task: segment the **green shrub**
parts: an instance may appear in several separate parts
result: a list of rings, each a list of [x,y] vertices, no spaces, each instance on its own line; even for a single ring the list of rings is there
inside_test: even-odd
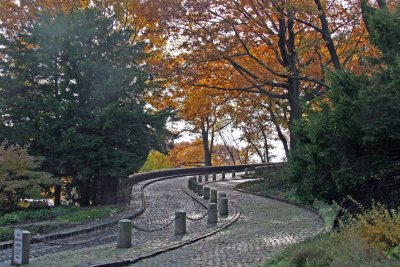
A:
[[[13,229],[9,227],[0,227],[0,242],[3,241],[11,240],[13,237]]]
[[[320,214],[324,221],[325,230],[329,232],[332,228],[333,223],[340,208],[340,207],[336,202],[332,202],[332,204],[329,204],[325,202],[321,201],[315,200],[312,205],[313,208],[317,209],[319,214]]]

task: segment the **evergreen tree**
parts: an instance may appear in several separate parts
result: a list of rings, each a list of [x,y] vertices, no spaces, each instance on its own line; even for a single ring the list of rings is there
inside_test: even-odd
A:
[[[391,11],[387,8],[376,10],[364,6],[364,16],[370,32],[371,41],[380,49],[383,57],[373,61],[378,71],[371,75],[365,75],[357,76],[350,72],[338,72],[332,75],[332,86],[326,100],[315,107],[309,109],[301,124],[297,125],[296,134],[301,144],[298,149],[291,154],[290,163],[292,180],[297,186],[301,195],[311,201],[316,198],[327,200],[340,200],[368,180],[370,176],[382,169],[400,162],[400,35],[398,30],[400,26],[400,13],[399,8]]]
[[[166,114],[156,113],[146,106],[143,96],[147,90],[152,90],[151,76],[145,69],[145,55],[142,43],[130,43],[131,31],[117,29],[112,18],[106,17],[94,8],[67,13],[59,13],[54,16],[47,14],[35,22],[28,23],[15,39],[9,39],[3,35],[0,36],[0,54],[4,56],[0,66],[0,90],[2,118],[0,137],[19,144],[28,144],[33,155],[42,155],[46,158],[44,168],[55,176],[73,176],[79,186],[82,205],[88,205],[90,200],[95,203],[99,196],[96,196],[99,181],[106,181],[106,186],[116,185],[115,180],[136,171],[144,162],[151,148],[156,148],[160,145],[166,132],[165,127]]]

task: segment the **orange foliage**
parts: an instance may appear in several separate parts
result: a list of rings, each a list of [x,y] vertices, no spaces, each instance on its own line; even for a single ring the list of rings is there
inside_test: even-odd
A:
[[[204,156],[203,152],[202,141],[203,140],[197,139],[192,142],[185,142],[177,143],[169,153],[168,156],[169,161],[176,167],[193,167],[204,166],[203,161]],[[222,145],[216,145],[214,148],[214,156],[212,159],[212,166],[232,165],[236,164],[232,160],[228,152],[227,148]],[[244,155],[248,152],[245,149],[239,150],[233,148],[235,151],[236,157],[241,156],[245,156],[248,161],[249,155]],[[244,165],[247,161],[243,162]],[[242,155],[237,155],[240,153]]]

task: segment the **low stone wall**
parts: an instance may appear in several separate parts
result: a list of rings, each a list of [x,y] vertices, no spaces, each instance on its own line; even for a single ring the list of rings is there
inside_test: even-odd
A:
[[[131,197],[131,190],[134,185],[142,181],[158,178],[162,177],[166,179],[171,178],[178,176],[188,175],[203,174],[217,172],[230,172],[234,170],[238,172],[243,171],[247,168],[251,171],[255,171],[256,167],[261,167],[265,168],[276,167],[287,163],[270,163],[268,164],[251,164],[241,165],[219,166],[204,167],[186,168],[182,168],[170,169],[141,173],[133,174],[126,178],[119,179],[118,186],[118,204],[129,204]]]

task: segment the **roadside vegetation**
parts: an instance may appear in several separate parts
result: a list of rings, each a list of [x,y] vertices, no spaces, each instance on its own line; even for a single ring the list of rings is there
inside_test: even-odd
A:
[[[292,246],[269,262],[265,264],[266,267],[323,266],[369,266],[373,267],[384,266],[400,266],[400,246],[398,245],[400,240],[400,215],[395,211],[389,211],[381,205],[377,204],[370,210],[357,216],[350,218],[348,222],[342,225],[339,231],[320,234],[301,243]]]
[[[111,205],[106,206],[86,207],[61,206],[52,208],[33,209],[35,210],[28,209],[16,211],[3,215],[0,219],[0,241],[3,241],[12,239],[13,229],[18,227],[19,225],[24,224],[24,229],[28,229],[32,231],[33,234],[42,234],[55,229],[67,226],[71,226],[106,217],[112,216],[122,211],[121,206]],[[40,222],[37,225],[36,222]]]

